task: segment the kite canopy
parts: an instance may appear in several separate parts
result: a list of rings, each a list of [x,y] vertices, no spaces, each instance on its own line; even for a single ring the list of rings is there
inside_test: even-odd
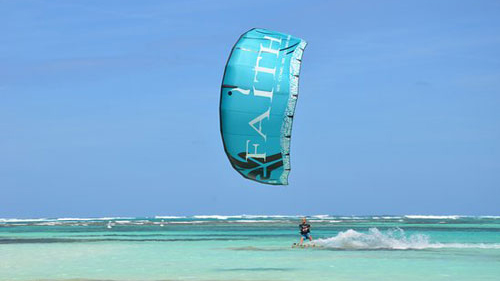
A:
[[[290,168],[290,144],[292,125],[295,107],[298,95],[298,81],[302,55],[306,44],[304,40],[282,33],[261,29],[252,29],[242,35],[234,46],[232,50],[225,69],[221,91],[220,110],[220,118],[221,130],[225,151],[233,167],[244,177],[261,183],[279,185],[287,185]]]

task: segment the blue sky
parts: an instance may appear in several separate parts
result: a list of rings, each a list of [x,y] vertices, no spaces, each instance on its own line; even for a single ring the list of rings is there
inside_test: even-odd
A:
[[[90,1],[5,1],[0,1],[0,165],[0,217],[131,216],[218,214],[432,214],[500,215],[500,54],[500,1]],[[232,169],[223,150],[219,129],[218,109],[221,79],[230,50],[240,34],[253,27],[260,27],[287,33],[305,39],[309,44],[304,54],[292,140],[290,186],[282,187],[261,185],[244,179]]]

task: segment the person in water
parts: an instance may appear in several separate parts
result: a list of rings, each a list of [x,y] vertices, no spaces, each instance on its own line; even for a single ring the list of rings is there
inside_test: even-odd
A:
[[[302,222],[299,226],[301,237],[299,246],[300,245],[302,245],[304,240],[305,239],[309,239],[309,241],[312,241],[312,236],[310,235],[310,231],[311,227],[310,224],[308,224],[305,217],[303,219],[302,217]]]

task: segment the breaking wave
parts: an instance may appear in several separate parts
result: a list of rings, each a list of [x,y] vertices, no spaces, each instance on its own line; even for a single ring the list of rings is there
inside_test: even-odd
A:
[[[167,224],[210,224],[214,223],[223,224],[270,224],[274,223],[279,224],[297,224],[304,215],[244,215],[208,215],[182,216],[164,215],[152,217],[122,217],[80,218],[74,217],[52,218],[0,218],[0,227],[19,226],[76,226],[103,225],[109,223],[121,225],[158,225],[163,226]],[[492,223],[496,225],[500,225],[500,216],[474,216],[452,215],[410,215],[392,216],[388,215],[370,216],[338,216],[323,214],[318,215],[305,216],[311,223],[327,225],[330,224],[346,224],[353,228],[352,224],[374,222],[378,223],[393,222],[402,225],[406,223],[412,224],[419,223],[422,225],[427,224],[474,224],[475,227],[483,223]]]
[[[500,249],[500,244],[472,243],[431,243],[428,235],[418,234],[406,235],[404,231],[398,228],[382,232],[376,228],[372,228],[366,233],[358,232],[352,229],[343,232],[339,232],[337,236],[324,239],[316,239],[315,244],[321,248],[350,250],[419,250],[426,249],[457,248],[469,248],[492,249]]]
[[[407,215],[404,217],[411,219],[442,219],[455,220],[460,218],[463,216],[455,215]]]

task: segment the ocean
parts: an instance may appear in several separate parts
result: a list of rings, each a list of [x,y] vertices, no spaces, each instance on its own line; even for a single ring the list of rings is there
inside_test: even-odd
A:
[[[195,280],[239,280],[243,281],[260,280],[309,280],[313,281],[330,280],[348,281],[355,280],[398,280],[450,280],[457,281],[500,280],[500,216],[423,216],[419,215],[395,216],[342,216],[320,215],[307,217],[312,229],[315,247],[301,248],[291,248],[292,244],[299,241],[298,225],[302,216],[266,216],[243,215],[239,216],[158,216],[151,218],[69,218],[47,219],[0,219],[0,280]]]

